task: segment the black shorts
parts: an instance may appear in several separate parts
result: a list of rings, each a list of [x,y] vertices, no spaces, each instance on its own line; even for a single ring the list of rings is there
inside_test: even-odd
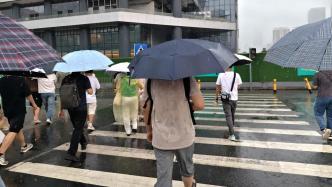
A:
[[[21,114],[13,117],[8,117],[7,116],[8,120],[10,126],[9,131],[10,132],[18,133],[23,127],[25,119],[25,114]]]
[[[37,92],[32,92],[32,96],[36,104],[39,108],[42,106],[42,101],[41,94],[40,94]],[[30,105],[32,106],[31,102]]]

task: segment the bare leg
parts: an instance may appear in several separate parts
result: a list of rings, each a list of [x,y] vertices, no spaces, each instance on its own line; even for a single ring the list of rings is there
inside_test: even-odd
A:
[[[34,122],[39,122],[39,117],[40,109],[36,109],[38,110],[33,110],[34,118]]]
[[[19,130],[21,131],[17,134],[16,138],[20,145],[22,147],[26,145],[25,138],[23,132],[23,130]]]
[[[88,115],[88,122],[93,123],[94,121],[94,119],[95,115]]]
[[[17,134],[18,133],[10,132],[9,132],[4,139],[2,144],[0,148],[0,153],[3,154],[7,151],[7,150],[12,144],[15,139],[15,138]]]
[[[183,181],[185,187],[192,187],[194,180],[193,176],[189,177],[182,177],[182,181]]]

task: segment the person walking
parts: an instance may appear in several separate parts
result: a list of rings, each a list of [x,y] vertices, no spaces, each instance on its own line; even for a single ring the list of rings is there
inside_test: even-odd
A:
[[[87,108],[86,91],[89,95],[93,95],[93,91],[91,87],[89,79],[85,76],[78,72],[74,72],[64,78],[62,82],[62,86],[60,88],[61,106],[61,110],[58,117],[64,118],[64,109],[67,109],[73,126],[74,128],[71,139],[70,146],[67,152],[65,159],[70,161],[77,162],[81,161],[76,156],[78,148],[78,144],[81,144],[81,149],[85,150],[87,146],[87,140],[84,134],[84,126],[86,122],[87,116]]]
[[[96,91],[99,89],[100,89],[100,84],[97,78],[93,72],[94,71],[88,71],[84,73],[88,78],[90,82],[91,87],[93,91],[93,94],[91,95],[90,96],[87,92],[86,94],[88,111],[87,128],[88,130],[93,131],[95,130],[95,126],[94,128],[93,123],[94,122],[97,105]]]
[[[234,131],[235,119],[235,114],[237,105],[238,95],[238,86],[242,84],[242,80],[239,74],[234,72],[229,67],[225,73],[220,73],[218,76],[216,83],[216,103],[218,103],[218,98],[221,93],[222,98],[225,97],[223,96],[228,97],[228,99],[220,99],[222,100],[223,110],[225,114],[226,120],[229,130],[229,135],[228,139],[232,141],[238,141],[238,139],[235,135]]]
[[[51,123],[52,125],[52,119],[54,114],[55,108],[55,87],[57,80],[57,78],[55,74],[51,74],[47,75],[47,78],[38,78],[38,92],[40,93],[43,103],[45,107],[46,113],[46,123],[50,125]]]
[[[313,84],[315,89],[318,89],[318,91],[314,107],[314,114],[317,122],[322,133],[322,137],[325,141],[326,140],[331,136],[332,120],[332,72],[331,70],[329,71],[320,71],[314,76],[313,80]],[[326,112],[326,121],[325,123],[324,115]]]
[[[29,88],[24,78],[15,76],[5,76],[0,79],[0,94],[2,99],[2,103],[4,114],[7,118],[10,126],[9,128],[9,132],[4,139],[0,148],[0,165],[7,165],[8,161],[5,160],[4,155],[5,153],[12,144],[16,137],[21,147],[21,153],[25,153],[33,148],[33,144],[25,142],[25,138],[23,132],[23,127],[25,118],[26,110],[26,98],[28,99],[35,111],[36,110],[40,110],[34,101]]]
[[[138,89],[143,89],[143,85],[138,81],[134,79],[132,79],[128,76],[125,76],[121,78],[120,83],[121,101],[122,105],[122,118],[127,136],[130,136],[132,132],[135,133],[137,132],[138,116],[138,101],[139,103],[138,94]]]
[[[194,110],[204,110],[204,100],[195,80],[192,78],[186,78],[187,81],[181,80],[170,81],[166,80],[147,80],[144,87],[145,88],[142,96],[144,103],[144,119],[147,131],[147,138],[149,142],[152,142],[156,159],[157,169],[157,180],[155,187],[172,187],[172,176],[174,155],[180,167],[180,173],[185,187],[189,187],[196,186],[196,182],[194,178],[194,168],[193,159],[194,147],[195,129],[193,125],[190,106]]]
[[[42,98],[40,94],[38,92],[38,80],[33,78],[29,78],[27,77],[26,79],[28,86],[29,87],[33,98],[35,102],[39,109],[40,108],[42,107]],[[33,110],[34,119],[34,123],[35,125],[41,123],[40,119],[39,118],[40,110]],[[31,106],[32,106],[31,102],[30,105]]]

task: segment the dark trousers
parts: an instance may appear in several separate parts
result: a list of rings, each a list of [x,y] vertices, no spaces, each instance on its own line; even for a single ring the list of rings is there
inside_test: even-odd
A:
[[[237,105],[237,101],[233,101],[231,100],[227,102],[222,102],[223,108],[225,114],[226,122],[228,126],[230,135],[234,135],[235,116],[235,113]]]
[[[70,149],[69,147],[68,153],[72,155],[75,155],[78,149],[78,144],[80,143],[81,145],[86,144],[87,144],[87,139],[84,134],[84,126],[86,121],[87,115],[87,111],[86,107],[84,108],[72,109],[68,110],[72,124],[74,129],[72,135],[70,145]]]

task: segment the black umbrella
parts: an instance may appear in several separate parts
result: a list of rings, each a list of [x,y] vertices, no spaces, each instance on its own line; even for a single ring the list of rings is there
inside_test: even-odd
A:
[[[230,50],[220,43],[212,42],[204,40],[192,39],[181,39],[177,40],[169,41],[145,50],[134,58],[129,67],[134,78],[148,78],[152,79],[175,80],[187,77],[205,74],[223,72],[238,60]]]

